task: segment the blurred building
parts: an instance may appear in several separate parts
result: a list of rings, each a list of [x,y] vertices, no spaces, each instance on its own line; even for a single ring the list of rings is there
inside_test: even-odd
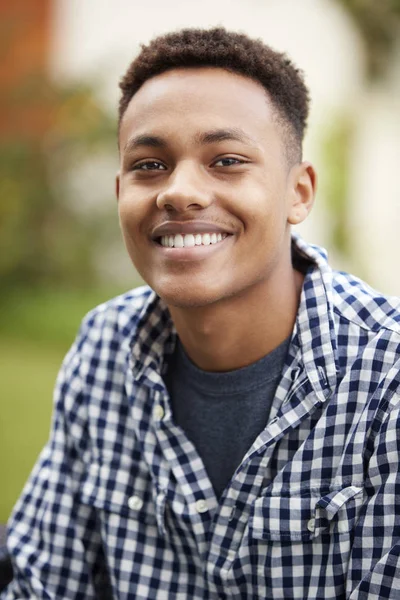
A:
[[[2,97],[0,115],[0,135],[5,136],[10,134],[17,135],[22,131],[29,131],[32,136],[41,136],[45,128],[47,117],[44,106],[21,104],[19,98],[23,89],[27,87],[33,78],[40,76],[48,70],[53,34],[53,26],[54,6],[51,0],[15,0],[11,3],[7,0],[0,0],[1,61],[0,66],[0,88],[2,92]]]

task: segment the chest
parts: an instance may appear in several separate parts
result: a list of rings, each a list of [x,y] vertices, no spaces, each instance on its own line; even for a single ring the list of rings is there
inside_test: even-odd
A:
[[[364,480],[367,456],[366,449],[374,412],[367,408],[371,398],[352,397],[345,383],[328,402],[322,403],[316,398],[309,381],[304,377],[288,396],[288,400],[273,406],[272,418],[246,453],[218,503],[203,462],[194,445],[174,421],[168,397],[163,390],[142,389],[137,392],[119,452],[98,454],[102,459],[92,464],[82,490],[82,502],[96,509],[100,529],[115,577],[121,578],[121,563],[127,566],[125,576],[134,586],[144,586],[149,572],[149,554],[161,567],[162,575],[158,590],[152,597],[161,597],[167,586],[174,586],[186,594],[189,585],[194,586],[198,598],[227,597],[282,598],[282,589],[291,590],[287,598],[339,598],[343,594],[352,538],[365,498]],[[302,583],[295,582],[295,573],[302,573]],[[112,448],[112,430],[110,426],[109,439]],[[135,559],[135,569],[128,567]]]

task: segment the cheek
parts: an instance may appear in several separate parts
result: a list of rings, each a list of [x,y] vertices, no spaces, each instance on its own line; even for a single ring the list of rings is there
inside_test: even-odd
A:
[[[140,203],[124,198],[120,198],[118,206],[118,212],[121,229],[126,240],[137,240],[140,224],[142,221],[141,213],[143,212]]]
[[[131,241],[136,237],[132,234],[132,227],[129,221],[128,215],[123,211],[119,210],[119,216],[120,228],[124,239],[128,247],[129,246],[131,245]]]
[[[285,225],[286,219],[283,203],[279,198],[266,198],[265,195],[248,204],[246,211],[243,211],[239,218],[241,219],[244,224],[245,233],[249,234],[254,241],[260,241],[264,242],[268,239],[277,235]]]

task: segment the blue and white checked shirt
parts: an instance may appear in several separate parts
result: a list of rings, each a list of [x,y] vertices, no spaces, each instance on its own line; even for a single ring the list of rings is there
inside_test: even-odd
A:
[[[382,297],[354,277],[330,270],[323,252],[294,237],[297,252],[313,262],[306,277],[293,336],[268,425],[251,446],[218,504],[197,450],[172,420],[170,403],[162,378],[164,357],[173,350],[175,333],[165,306],[149,288],[141,288],[101,305],[87,316],[58,376],[51,436],[15,508],[9,526],[9,548],[14,561],[15,581],[0,598],[81,599],[104,598],[153,600],[276,599],[318,600],[400,598],[400,421],[399,412],[400,306],[397,300]]]

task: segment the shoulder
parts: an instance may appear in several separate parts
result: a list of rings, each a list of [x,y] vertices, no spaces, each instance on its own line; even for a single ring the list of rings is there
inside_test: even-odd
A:
[[[308,265],[313,264],[313,268],[309,271],[310,275],[305,281],[314,296],[317,291],[320,298],[326,296],[327,301],[337,317],[367,331],[375,332],[384,329],[400,335],[400,298],[383,294],[377,291],[361,279],[349,273],[332,269],[328,261],[328,254],[325,249],[313,244],[306,243],[298,234],[293,234],[292,239],[292,252],[295,259],[306,260]]]
[[[399,366],[400,362],[400,299],[380,293],[359,278],[351,274],[333,270],[328,261],[327,253],[324,249],[308,244],[298,236],[293,239],[293,249],[296,254],[307,261],[308,269],[303,287],[302,314],[302,322],[299,327],[307,333],[300,338],[307,341],[311,338],[311,354],[315,355],[318,343],[316,338],[323,333],[322,338],[329,341],[328,345],[323,351],[326,360],[327,353],[330,348],[335,356],[336,369],[343,374],[350,373],[354,381],[363,378],[376,383],[385,378],[394,382],[400,380]]]
[[[103,336],[112,331],[114,335],[119,334],[123,335],[132,334],[144,311],[155,294],[148,286],[141,286],[111,299],[95,307],[84,317],[81,324],[80,331],[84,336],[88,336],[94,339],[99,336]]]
[[[151,305],[156,299],[155,293],[147,286],[142,286],[115,297],[97,306],[85,315],[80,325],[76,338],[63,362],[62,373],[82,371],[82,364],[86,364],[96,362],[100,356],[108,355],[110,359],[115,360],[117,355],[128,354],[131,342],[137,331],[139,323],[143,318],[144,314],[151,310]]]
[[[64,359],[57,378],[55,400],[59,410],[75,415],[78,411],[82,411],[81,422],[85,422],[88,404],[97,404],[105,394],[109,395],[111,390],[121,390],[121,383],[128,368],[132,341],[137,335],[140,322],[148,320],[153,308],[153,304],[157,302],[157,295],[147,286],[132,290],[99,305],[90,311],[83,319],[74,342]]]
[[[396,297],[382,294],[374,289],[362,280],[349,273],[334,271],[332,273],[332,297],[333,309],[336,315],[352,324],[372,333],[387,330],[388,334],[391,333],[400,340],[400,299]]]
[[[383,402],[378,404],[384,409],[382,415],[386,414],[388,407],[387,402],[398,389],[400,385],[400,302],[398,298],[383,295],[355,276],[340,272],[333,272],[332,287],[333,320],[336,331],[335,339],[338,358],[342,369],[347,373],[346,385],[351,389],[358,388],[359,392],[367,393],[376,399],[381,396]]]

